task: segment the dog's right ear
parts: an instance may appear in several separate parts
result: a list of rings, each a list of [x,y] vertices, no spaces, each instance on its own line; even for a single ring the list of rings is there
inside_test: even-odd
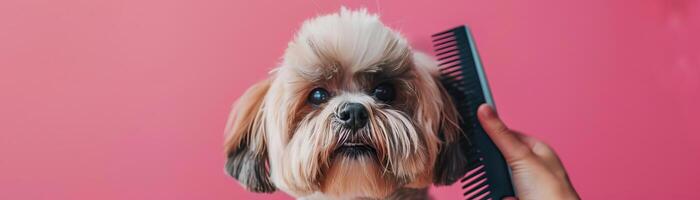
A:
[[[254,192],[259,192],[270,193],[275,191],[275,187],[270,180],[269,170],[267,166],[268,158],[264,129],[264,114],[261,109],[264,107],[264,98],[271,84],[271,80],[269,79],[256,84],[246,91],[240,99],[236,102],[227,122],[225,149],[228,159],[226,163],[225,169],[228,174],[236,179],[247,189]]]

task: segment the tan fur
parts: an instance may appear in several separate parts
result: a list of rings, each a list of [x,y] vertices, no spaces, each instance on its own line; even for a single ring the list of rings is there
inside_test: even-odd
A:
[[[253,180],[238,180],[245,185],[270,179],[276,188],[300,198],[342,199],[365,198],[384,198],[395,195],[396,191],[422,191],[432,183],[436,161],[441,148],[447,143],[453,142],[459,133],[457,114],[447,94],[437,81],[437,65],[431,58],[411,49],[407,41],[398,33],[384,26],[375,15],[368,14],[365,10],[356,11],[342,10],[338,13],[319,17],[305,22],[293,41],[289,43],[281,64],[272,74],[270,79],[254,86],[240,99],[230,118],[226,146],[226,152],[234,152],[247,140],[247,149],[268,164],[269,175],[248,177]],[[354,132],[340,126],[337,117],[339,110],[348,103],[360,103],[368,112],[368,125]],[[335,150],[349,140],[362,142],[375,148],[375,154],[351,158],[336,154]],[[392,83],[398,96],[391,102],[382,102],[367,94],[381,83]],[[306,101],[310,91],[318,87],[327,89],[331,96],[328,102],[317,106],[311,105]],[[444,135],[445,141],[440,140],[440,134]]]
[[[229,159],[227,163],[227,171],[239,180],[243,186],[250,190],[255,191],[266,192],[273,189],[267,175],[255,174],[259,171],[266,171],[264,162],[267,158],[265,137],[264,133],[265,125],[263,122],[263,100],[267,92],[270,85],[270,80],[265,80],[248,89],[235,105],[228,120],[225,132],[226,132],[225,152]]]
[[[262,101],[268,90],[270,83],[269,79],[256,84],[247,90],[236,103],[234,106],[227,122],[226,131],[227,139],[226,137],[225,152],[227,153],[231,152],[238,145],[245,140],[251,141],[250,144],[255,146],[255,151],[261,151],[264,145],[255,145],[258,144],[264,144],[263,126],[262,121],[262,114],[261,109],[263,101]]]
[[[357,198],[382,198],[392,194],[397,187],[393,182],[393,177],[381,171],[383,170],[380,166],[373,164],[375,161],[368,157],[362,157],[357,159],[345,158],[338,158],[333,161],[333,166],[327,172],[327,176],[332,178],[328,178],[323,180],[320,191],[329,196],[335,198],[344,198],[348,199]]]

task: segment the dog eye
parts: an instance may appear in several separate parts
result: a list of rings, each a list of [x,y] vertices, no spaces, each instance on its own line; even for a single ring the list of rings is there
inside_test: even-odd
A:
[[[372,96],[381,101],[387,102],[392,101],[395,97],[394,86],[388,83],[384,83],[379,85],[372,91]]]
[[[314,88],[309,94],[308,98],[308,102],[315,105],[319,105],[328,101],[329,95],[328,91],[322,88]]]

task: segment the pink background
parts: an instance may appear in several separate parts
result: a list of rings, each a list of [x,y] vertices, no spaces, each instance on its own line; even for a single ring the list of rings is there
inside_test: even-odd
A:
[[[464,23],[472,27],[502,115],[511,126],[549,142],[560,154],[576,187],[584,199],[699,199],[700,171],[700,41],[700,2],[691,0],[581,1],[575,3],[558,1],[457,1],[437,3],[426,1],[254,1],[212,0],[208,1],[138,0],[113,1],[93,0],[1,0],[0,5],[0,199],[271,199],[266,195],[248,193],[223,173],[222,132],[230,105],[248,86],[264,78],[280,57],[288,41],[303,20],[324,13],[335,11],[343,4],[353,8],[364,6],[381,13],[386,24],[401,30],[418,49],[429,50],[429,34]],[[445,188],[433,192],[440,199],[449,199],[457,193]],[[285,194],[275,193],[274,199],[287,199]]]

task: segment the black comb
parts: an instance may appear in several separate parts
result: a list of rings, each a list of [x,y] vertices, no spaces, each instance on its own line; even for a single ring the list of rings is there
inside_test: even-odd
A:
[[[485,74],[483,69],[470,32],[466,26],[461,26],[432,35],[436,56],[438,58],[442,84],[451,96],[460,115],[460,127],[463,131],[466,142],[460,142],[460,145],[468,145],[467,157],[469,161],[467,173],[460,179],[465,199],[491,199],[498,200],[508,196],[514,196],[513,186],[511,182],[509,169],[501,153],[482,128],[476,115],[477,109],[482,103],[487,103],[493,107],[495,106],[489,89]]]

